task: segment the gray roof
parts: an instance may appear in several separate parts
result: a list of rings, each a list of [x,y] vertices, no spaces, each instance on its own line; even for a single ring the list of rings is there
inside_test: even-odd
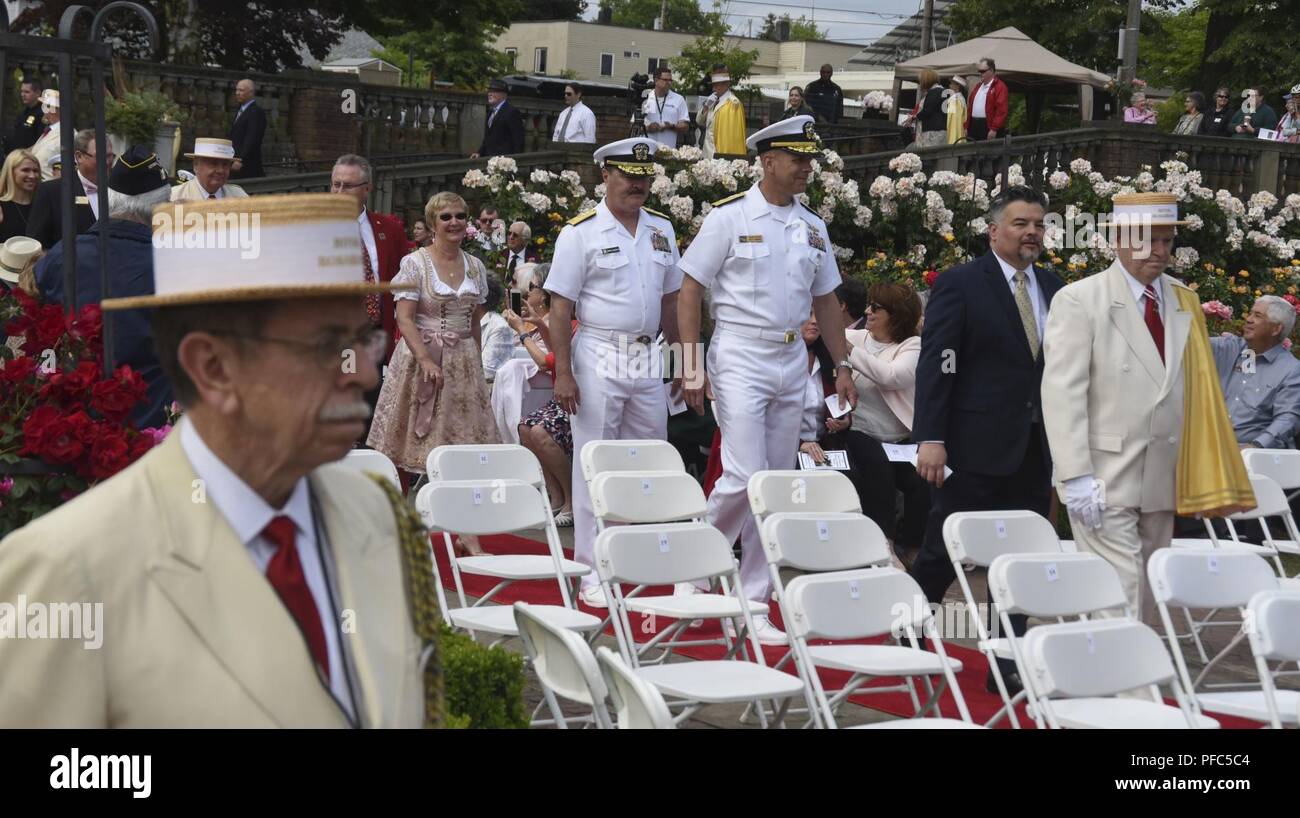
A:
[[[891,67],[900,62],[920,55],[921,23],[922,13],[918,12],[866,47],[862,53],[855,57],[852,63]],[[931,24],[931,51],[943,49],[959,41],[944,21],[948,9],[956,0],[934,0]]]

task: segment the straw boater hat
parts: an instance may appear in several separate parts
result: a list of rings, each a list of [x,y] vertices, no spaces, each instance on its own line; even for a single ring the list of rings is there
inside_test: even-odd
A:
[[[761,154],[770,150],[779,149],[798,155],[821,155],[822,151],[814,127],[814,117],[807,115],[802,115],[779,121],[758,131],[746,140],[746,147]]]
[[[1103,215],[1100,224],[1122,226],[1126,225],[1181,226],[1189,223],[1185,220],[1180,220],[1178,212],[1178,197],[1171,193],[1146,192],[1148,193],[1119,194],[1113,197],[1113,212],[1108,216]]]
[[[0,278],[12,284],[17,284],[21,273],[33,255],[41,250],[41,243],[34,239],[22,236],[13,236],[0,246]]]
[[[194,152],[183,154],[186,159],[205,158],[232,161],[236,158],[232,141],[227,139],[211,138],[196,138]]]
[[[416,289],[417,284],[365,283],[355,200],[340,194],[295,194],[164,203],[154,209],[153,226],[155,295],[103,300],[103,310],[164,307],[208,303],[335,297]],[[231,227],[257,233],[259,252],[249,259]]]
[[[731,82],[731,78],[728,72],[724,70],[724,71],[712,73],[711,78],[711,83]]]
[[[39,99],[42,106],[54,109],[60,108],[60,96],[58,91],[53,89],[45,89]]]

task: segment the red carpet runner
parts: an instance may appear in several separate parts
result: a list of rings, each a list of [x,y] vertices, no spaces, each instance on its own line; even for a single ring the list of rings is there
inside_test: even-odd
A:
[[[945,648],[950,658],[959,660],[964,667],[956,676],[972,719],[977,723],[984,723],[1003,706],[1000,696],[986,692],[987,659],[979,651],[946,641]],[[559,590],[554,582],[524,582],[511,585],[492,598],[496,604],[511,604],[516,601],[540,604],[560,604]],[[904,691],[852,696],[850,700],[856,704],[902,717],[910,717],[915,713],[910,698]],[[481,546],[490,554],[548,554],[546,543],[511,535],[481,537]],[[432,536],[434,554],[450,606],[459,606],[442,534]],[[479,598],[498,583],[496,578],[461,574],[467,596]],[[637,641],[647,641],[672,620],[653,623],[633,613],[630,619]],[[721,647],[706,646],[678,650],[682,655],[697,659],[720,659],[724,652]],[[1261,727],[1260,723],[1245,719],[1210,713],[1225,728],[1244,729]],[[849,673],[824,669],[819,676],[828,690],[840,688],[849,678]],[[720,625],[708,621],[704,626],[689,631],[688,639],[720,638]],[[939,701],[943,715],[952,718],[960,717],[951,693],[945,692]],[[787,648],[764,646],[764,656],[768,666],[774,666],[787,653]],[[1022,704],[1017,711],[1022,727],[1034,728]],[[866,687],[891,687],[899,680],[886,678],[869,683]],[[782,626],[779,608],[774,602],[771,616],[775,625]],[[671,593],[671,588],[649,589],[646,594]],[[603,617],[606,612],[582,606],[583,610]],[[795,670],[792,662],[782,668],[793,674]],[[1005,718],[997,726],[1010,727]],[[923,688],[918,685],[918,693],[924,701]],[[612,636],[612,627],[605,630]]]

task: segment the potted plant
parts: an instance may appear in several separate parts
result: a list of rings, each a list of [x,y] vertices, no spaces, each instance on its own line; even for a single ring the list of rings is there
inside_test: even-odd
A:
[[[106,101],[106,125],[109,133],[118,139],[113,148],[119,155],[132,145],[152,146],[159,161],[171,175],[175,175],[175,141],[177,132],[184,123],[186,115],[172,100],[160,93],[152,91],[129,91]]]

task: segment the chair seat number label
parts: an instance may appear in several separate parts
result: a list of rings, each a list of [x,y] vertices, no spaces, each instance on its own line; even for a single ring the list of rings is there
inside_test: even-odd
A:
[[[848,583],[848,587],[850,598],[855,600],[860,598],[859,582],[855,580]]]
[[[997,520],[995,523],[996,534],[999,539],[1007,539],[1007,532],[1005,520]]]
[[[1093,634],[1089,632],[1085,634],[1087,640],[1088,650],[1088,654],[1095,654],[1096,650],[1095,642]]]
[[[829,541],[829,532],[828,523],[825,521],[817,521],[817,534],[819,541]]]
[[[487,465],[489,460],[489,456],[486,452],[482,452],[478,454],[478,461],[480,465]]]
[[[633,458],[637,457],[638,451],[637,447],[629,447],[628,454],[629,458]]]
[[[1272,454],[1272,458],[1275,465],[1281,465],[1281,458],[1279,454]]]
[[[658,545],[661,553],[668,553],[670,550],[668,539],[668,535],[664,533],[660,533],[658,536]]]
[[[473,504],[477,506],[482,505],[483,499],[482,489],[477,487],[472,489],[473,495]]]
[[[1045,566],[1046,577],[1048,582],[1055,582],[1059,580],[1058,566],[1054,563],[1050,563]]]
[[[652,481],[649,479],[641,479],[641,490],[644,495],[652,495]]]
[[[1219,574],[1219,566],[1217,556],[1209,556],[1207,559],[1207,568],[1210,574]]]

